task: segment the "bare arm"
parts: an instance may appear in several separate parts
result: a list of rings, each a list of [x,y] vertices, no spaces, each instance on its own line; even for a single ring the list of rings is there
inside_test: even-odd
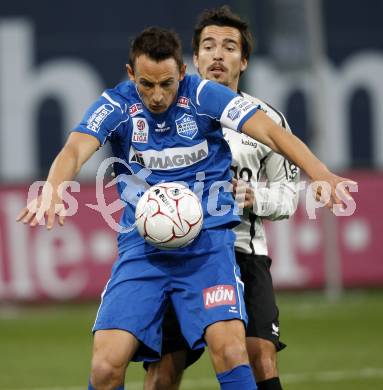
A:
[[[58,194],[58,188],[62,182],[73,180],[85,162],[90,158],[100,145],[99,141],[95,137],[76,132],[70,134],[66,143],[55,159],[51,166],[46,183],[44,186],[41,196],[33,201],[22,210],[17,217],[17,221],[22,221],[31,225],[29,226],[36,226],[42,216],[38,219],[37,215],[40,207],[45,201],[50,203],[46,207],[47,221],[46,225],[49,230],[54,225],[55,214],[59,212],[55,205],[62,205],[61,194]],[[59,222],[62,226],[64,222],[64,215],[59,216]],[[52,189],[52,197],[49,196],[49,199],[43,199],[51,193],[49,189]],[[59,206],[59,210],[64,208]]]
[[[278,220],[288,218],[294,214],[297,208],[299,197],[299,191],[300,169],[295,165],[278,153],[271,151],[268,155],[263,164],[265,176],[267,181],[267,186],[260,188],[257,186],[255,190],[255,214],[269,220]],[[285,131],[291,133],[291,130],[285,118],[285,127],[283,127]]]
[[[66,143],[53,162],[50,169],[47,180],[53,186],[57,188],[63,181],[72,180],[78,173],[83,165],[94,153],[98,149],[100,145],[99,141],[96,138],[89,135],[77,132],[74,132],[70,134]]]
[[[301,140],[294,135],[285,131],[281,131],[281,128],[264,113],[259,109],[253,116],[246,121],[242,128],[244,133],[268,146],[276,152],[281,154],[301,168],[303,169],[312,180],[317,180],[319,176],[330,172],[327,168],[310,150]]]
[[[294,135],[283,130],[262,111],[259,110],[243,124],[242,130],[244,133],[266,145],[276,152],[281,154],[305,171],[312,181],[322,181],[328,183],[331,187],[331,197],[326,206],[330,207],[335,203],[342,203],[336,194],[335,189],[338,183],[346,181],[351,183],[352,181],[338,176],[332,173],[310,150],[301,140]],[[351,198],[349,193],[345,191],[347,197]]]

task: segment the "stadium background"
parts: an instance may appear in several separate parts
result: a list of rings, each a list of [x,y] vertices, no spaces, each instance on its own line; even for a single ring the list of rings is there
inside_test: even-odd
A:
[[[283,325],[282,331],[290,347],[281,354],[281,376],[286,378],[286,389],[383,389],[383,365],[380,360],[382,316],[383,256],[381,238],[383,209],[379,197],[383,187],[383,25],[381,21],[382,1],[330,0],[242,0],[225,2],[249,22],[256,38],[256,51],[241,85],[243,90],[265,99],[285,113],[294,132],[309,144],[332,169],[359,181],[356,211],[352,217],[333,218],[326,212],[316,211],[317,219],[308,219],[303,190],[298,214],[291,220],[268,225],[270,248],[274,258],[273,275],[279,294]],[[145,27],[153,24],[175,29],[183,40],[185,57],[192,71],[190,38],[196,15],[205,8],[224,4],[220,1],[180,2],[74,1],[70,0],[51,5],[43,1],[2,3],[0,12],[0,389],[80,389],[87,376],[91,342],[89,331],[97,306],[96,301],[107,278],[115,255],[114,233],[97,213],[86,207],[86,203],[95,204],[94,179],[97,166],[109,151],[99,151],[81,173],[81,191],[77,196],[81,211],[68,221],[66,227],[48,233],[41,229],[30,230],[14,222],[15,215],[25,202],[29,183],[45,178],[49,166],[71,127],[78,121],[84,110],[102,91],[123,79],[130,38]],[[214,382],[207,356],[187,373],[184,389],[214,389]],[[132,388],[140,388],[142,371],[137,365],[128,372],[135,382]]]

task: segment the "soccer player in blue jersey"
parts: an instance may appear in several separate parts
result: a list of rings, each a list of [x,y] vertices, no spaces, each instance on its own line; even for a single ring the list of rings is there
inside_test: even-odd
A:
[[[246,340],[249,359],[259,390],[282,390],[277,367],[277,352],[285,347],[279,336],[279,313],[273,288],[265,232],[263,225],[263,219],[277,220],[289,217],[295,212],[298,200],[299,169],[267,146],[254,141],[244,134],[223,128],[224,135],[231,149],[234,182],[239,179],[246,180],[253,188],[249,195],[240,224],[233,229],[236,234],[235,253],[245,287],[244,297],[248,320],[246,331]],[[290,128],[283,114],[261,100],[248,95],[238,90],[239,79],[247,67],[252,49],[252,36],[247,24],[231,11],[228,6],[205,10],[200,16],[194,30],[193,40],[194,62],[202,78],[216,81],[229,87],[256,104],[274,121],[290,132]],[[184,369],[199,358],[204,349],[191,350],[181,334],[175,313],[170,306],[164,316],[162,356],[160,361],[145,365],[148,371],[145,380],[145,390],[178,390]],[[259,187],[258,180],[267,181],[267,187]]]
[[[217,83],[186,75],[179,40],[174,33],[158,28],[148,28],[135,38],[131,48],[128,72],[130,80],[106,91],[89,109],[81,122],[74,130],[53,163],[40,197],[20,212],[17,219],[35,227],[40,221],[39,207],[48,203],[46,225],[49,230],[53,227],[55,215],[63,209],[63,201],[59,190],[61,183],[73,179],[83,165],[96,150],[106,142],[110,142],[114,155],[122,161],[114,167],[117,175],[138,175],[144,168],[151,171],[146,180],[149,186],[162,180],[187,182],[192,189],[197,181],[203,181],[202,204],[204,211],[204,227],[197,239],[186,247],[171,251],[158,249],[146,243],[135,230],[128,229],[134,222],[134,204],[127,202],[121,222],[127,229],[118,235],[118,258],[113,267],[111,277],[104,290],[94,326],[93,354],[89,388],[100,390],[123,389],[126,367],[131,360],[157,360],[161,351],[161,324],[165,307],[171,301],[178,317],[183,334],[192,348],[199,348],[207,343],[221,389],[257,389],[248,361],[245,340],[245,324],[247,320],[243,302],[243,289],[234,255],[234,234],[230,229],[240,221],[234,212],[234,202],[228,183],[230,176],[231,153],[222,133],[223,126],[245,133],[283,154],[305,170],[311,179],[327,181],[332,188],[331,203],[340,201],[334,189],[343,179],[331,173],[296,137],[283,131],[250,101]],[[225,300],[213,300],[217,290],[224,290]],[[129,190],[120,182],[118,187],[121,197]],[[208,200],[211,193],[216,201],[213,207]],[[64,216],[60,214],[59,223],[64,224]],[[46,195],[53,187],[52,198]]]

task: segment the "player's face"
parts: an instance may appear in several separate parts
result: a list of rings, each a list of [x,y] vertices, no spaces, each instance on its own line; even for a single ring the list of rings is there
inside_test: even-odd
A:
[[[157,62],[144,55],[140,55],[135,59],[134,70],[128,65],[127,67],[129,78],[136,83],[139,94],[145,105],[151,112],[157,114],[165,112],[175,100],[178,91],[179,83],[184,77],[186,68],[184,65],[180,72],[175,58],[169,58],[165,60]]]
[[[237,91],[240,73],[246,69],[247,65],[247,60],[242,58],[241,41],[241,35],[238,29],[232,27],[211,25],[204,28],[201,33],[198,53],[194,55],[194,63],[202,77],[207,79],[216,81],[229,87],[235,91]]]

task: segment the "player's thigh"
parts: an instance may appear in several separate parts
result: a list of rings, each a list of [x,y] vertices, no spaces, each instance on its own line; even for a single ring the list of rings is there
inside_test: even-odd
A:
[[[130,252],[128,260],[119,262],[114,268],[112,276],[103,293],[101,303],[96,318],[93,331],[116,329],[124,330],[134,335],[141,343],[134,360],[155,359],[161,354],[161,325],[166,304],[167,298],[166,286],[168,282],[168,277],[165,271],[153,264],[156,260],[155,256],[149,259],[145,254]]]
[[[243,284],[239,277],[239,269],[235,261],[234,248],[235,234],[229,229],[219,228],[221,229],[209,229],[203,233],[196,244],[190,248],[191,258],[185,261],[183,270],[174,276],[172,280],[173,291],[171,297],[184,336],[192,348],[199,348],[205,346],[204,333],[208,326],[219,321],[228,321],[234,319],[238,319],[246,323],[247,320],[243,297]]]
[[[207,327],[205,331],[205,339],[210,349],[220,349],[223,345],[227,344],[232,345],[238,343],[245,346],[245,329],[244,324],[241,320],[233,319],[234,320],[220,321],[212,324]]]
[[[95,332],[93,343],[93,355],[92,360],[94,365],[101,364],[107,364],[115,368],[125,368],[133,356],[139,346],[139,342],[135,336],[129,332],[118,329],[109,329],[107,330],[99,330]]]

